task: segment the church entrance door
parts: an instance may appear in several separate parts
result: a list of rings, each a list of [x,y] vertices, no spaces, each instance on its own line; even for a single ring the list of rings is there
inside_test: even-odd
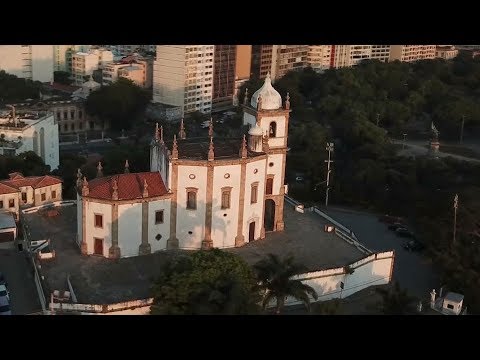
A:
[[[249,225],[249,242],[251,242],[255,240],[255,221],[252,221]]]

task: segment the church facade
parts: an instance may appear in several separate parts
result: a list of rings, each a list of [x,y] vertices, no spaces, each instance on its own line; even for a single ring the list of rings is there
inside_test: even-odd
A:
[[[165,249],[199,249],[237,247],[251,241],[263,239],[267,231],[280,231],[284,229],[283,212],[285,188],[284,182],[290,105],[288,95],[285,104],[267,76],[264,85],[243,106],[244,113],[243,124],[249,126],[249,132],[239,139],[223,139],[215,137],[211,122],[208,138],[188,138],[182,122],[178,137],[174,136],[173,141],[165,141],[162,129],[157,126],[150,150],[150,172],[133,174],[128,172],[128,161],[125,173],[106,177],[102,177],[100,165],[98,178],[88,181],[79,173],[77,181],[78,197],[78,240],[84,254],[95,254],[113,258],[141,255]]]

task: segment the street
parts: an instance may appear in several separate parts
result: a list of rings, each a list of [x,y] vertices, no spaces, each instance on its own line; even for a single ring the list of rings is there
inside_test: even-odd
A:
[[[395,250],[395,261],[393,278],[399,282],[402,287],[408,289],[411,294],[420,298],[427,298],[429,293],[434,287],[438,290],[441,285],[438,277],[429,261],[419,253],[406,251],[402,246],[407,239],[399,237],[392,231],[388,229],[387,225],[378,220],[378,216],[374,214],[329,208],[326,212],[333,218],[352,230],[355,234],[360,242],[372,251],[377,252]]]
[[[0,249],[0,270],[4,275],[8,284],[8,289],[10,292],[10,302],[13,315],[24,315],[42,311],[34,281],[32,265],[29,258],[27,258],[23,252],[20,252],[15,249]]]

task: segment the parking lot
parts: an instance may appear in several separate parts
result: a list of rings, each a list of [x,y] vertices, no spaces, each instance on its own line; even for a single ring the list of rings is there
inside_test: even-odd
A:
[[[14,249],[0,249],[0,270],[4,275],[8,284],[8,289],[10,293],[10,299],[12,314],[17,315],[22,315],[29,314],[41,311],[41,307],[34,281],[33,274],[33,270],[29,259],[27,259],[24,253]]]
[[[433,268],[429,260],[420,253],[414,252],[409,252],[404,249],[403,245],[408,239],[397,236],[394,232],[388,229],[388,225],[379,221],[377,215],[363,212],[356,212],[330,208],[326,212],[333,218],[352,230],[355,234],[360,242],[374,252],[395,250],[395,261],[393,278],[399,282],[402,287],[408,289],[411,294],[420,298],[428,297],[429,292],[434,288],[438,289],[441,286],[438,275]]]

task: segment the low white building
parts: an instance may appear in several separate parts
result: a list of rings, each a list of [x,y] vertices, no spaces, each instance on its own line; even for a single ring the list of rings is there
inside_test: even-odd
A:
[[[0,180],[0,211],[5,210],[15,214],[17,220],[19,216],[19,208],[27,206],[38,206],[62,200],[62,180],[56,177],[48,175],[24,177],[21,173],[15,172],[10,174],[8,180]]]
[[[126,174],[103,177],[99,168],[99,178],[88,181],[79,177],[77,181],[78,199],[78,239],[84,254],[96,254],[111,257],[134,256],[168,248],[203,249],[214,247],[223,248],[242,246],[246,242],[265,238],[265,233],[269,231],[280,231],[284,229],[283,215],[285,187],[284,183],[290,103],[288,95],[284,106],[280,95],[272,86],[269,75],[262,86],[244,106],[244,124],[251,126],[247,136],[237,139],[219,139],[214,137],[213,123],[210,123],[209,138],[187,138],[182,120],[178,138],[174,136],[173,142],[164,141],[162,130],[157,127],[151,146],[150,163],[150,173]]]
[[[58,124],[54,117],[53,113],[44,111],[32,112],[16,113],[12,106],[12,111],[0,113],[0,154],[12,156],[28,151],[32,151],[42,158],[45,164],[50,166],[50,170],[58,169],[59,163],[59,141]]]

